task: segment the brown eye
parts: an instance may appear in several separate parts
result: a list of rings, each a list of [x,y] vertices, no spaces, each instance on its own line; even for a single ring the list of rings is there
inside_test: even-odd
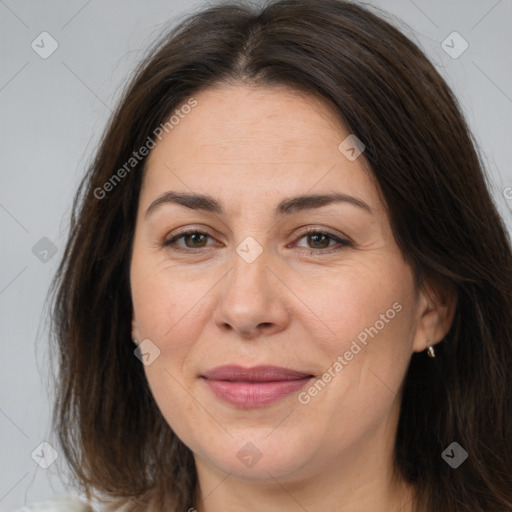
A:
[[[203,247],[205,244],[207,235],[206,235],[202,233],[191,233],[193,234],[189,234],[183,235],[183,239],[185,240],[185,245],[188,247],[194,248],[199,247]],[[190,241],[191,245],[188,244],[188,241]]]
[[[316,233],[318,234],[311,235],[307,235],[307,238],[315,245],[311,248],[320,248],[320,249],[328,247],[331,240],[333,240],[332,238],[327,235],[320,233]]]
[[[352,243],[345,239],[343,239],[331,233],[317,230],[310,230],[304,233],[299,239],[307,238],[307,245],[306,249],[310,249],[308,252],[313,255],[317,254],[326,253],[327,254],[345,247],[349,247],[353,245]],[[299,245],[299,247],[305,247],[300,245]]]
[[[207,239],[211,237],[206,233],[195,230],[191,230],[186,232],[181,233],[165,241],[163,244],[166,247],[171,247],[175,246],[176,249],[199,249],[207,246]],[[184,239],[184,244],[177,243],[179,239]]]

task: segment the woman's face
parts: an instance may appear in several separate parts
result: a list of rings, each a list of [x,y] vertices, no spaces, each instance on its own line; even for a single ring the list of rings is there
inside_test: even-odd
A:
[[[412,274],[394,241],[388,218],[361,155],[349,139],[340,150],[340,144],[350,135],[325,102],[281,88],[255,88],[227,85],[195,94],[196,107],[182,110],[177,124],[159,141],[148,157],[139,203],[131,266],[131,285],[134,309],[133,336],[142,342],[147,380],[162,414],[178,436],[193,451],[199,469],[220,470],[241,478],[293,480],[354,464],[366,453],[375,468],[391,457],[403,380],[412,352],[425,349],[427,336],[434,338],[425,297],[415,289]]]

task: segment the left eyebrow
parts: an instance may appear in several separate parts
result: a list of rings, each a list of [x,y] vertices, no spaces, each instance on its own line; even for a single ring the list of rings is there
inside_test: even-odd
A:
[[[363,200],[349,195],[338,193],[331,193],[329,194],[323,194],[303,195],[285,199],[278,204],[274,211],[274,216],[282,216],[291,214],[300,211],[318,208],[335,203],[346,203],[362,209],[372,214],[372,209]],[[221,203],[209,195],[180,192],[168,191],[151,203],[146,212],[146,216],[159,206],[168,203],[172,203],[181,205],[191,209],[201,210],[222,215],[224,211]]]
[[[280,202],[276,209],[276,213],[282,216],[298,211],[323,207],[330,204],[344,202],[365,210],[372,215],[372,210],[369,205],[362,200],[358,198],[344,194],[338,193],[332,193],[330,194],[304,195],[286,199]]]

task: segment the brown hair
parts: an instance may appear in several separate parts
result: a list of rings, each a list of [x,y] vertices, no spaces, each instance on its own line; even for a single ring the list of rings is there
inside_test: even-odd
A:
[[[176,107],[200,90],[218,84],[250,83],[263,86],[283,85],[322,97],[332,105],[349,130],[365,144],[365,156],[385,199],[395,239],[420,285],[430,276],[444,280],[456,287],[458,301],[453,325],[431,361],[424,353],[413,355],[406,375],[395,450],[396,472],[415,486],[417,509],[426,512],[493,512],[512,510],[511,396],[512,392],[512,253],[507,232],[492,200],[473,138],[449,87],[418,47],[382,17],[352,2],[333,0],[278,0],[258,9],[239,3],[219,4],[189,16],[158,41],[137,69],[107,127],[100,146],[76,196],[67,246],[54,283],[53,323],[59,363],[54,419],[61,447],[77,480],[88,495],[94,490],[117,505],[128,502],[130,510],[187,510],[193,503],[197,479],[192,453],[175,435],[160,412],[152,396],[140,361],[134,357],[130,326],[132,307],[129,280],[130,257],[145,157],[100,199],[97,191],[132,157]],[[458,442],[470,455],[461,466],[453,470],[440,455],[453,442]]]

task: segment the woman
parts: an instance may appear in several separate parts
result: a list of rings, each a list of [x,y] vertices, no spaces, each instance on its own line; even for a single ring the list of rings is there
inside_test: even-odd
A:
[[[217,5],[191,16],[159,42],[137,70],[108,126],[94,162],[77,196],[70,237],[55,284],[54,322],[60,366],[55,418],[61,448],[86,496],[103,500],[102,510],[218,511],[222,510],[488,512],[512,510],[511,394],[512,340],[512,256],[506,230],[491,199],[474,143],[451,90],[419,49],[386,21],[356,4],[334,0],[280,0],[258,11],[241,4]]]

